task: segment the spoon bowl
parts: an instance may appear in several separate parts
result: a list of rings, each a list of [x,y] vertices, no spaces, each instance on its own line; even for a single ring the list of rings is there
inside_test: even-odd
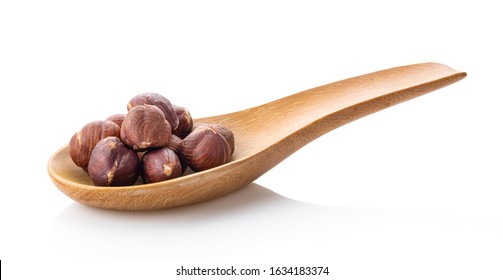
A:
[[[303,146],[329,131],[362,117],[435,90],[463,79],[467,74],[438,63],[424,63],[392,68],[324,85],[295,94],[255,107],[227,114],[193,120],[196,123],[217,123],[229,127],[235,134],[235,151],[229,163],[205,171],[189,174],[178,178],[156,183],[119,187],[95,187],[88,175],[70,159],[67,145],[61,148],[52,155],[48,163],[48,172],[51,179],[58,188],[69,197],[78,202],[93,207],[121,210],[148,210],[169,208],[197,203],[223,196],[249,184]]]

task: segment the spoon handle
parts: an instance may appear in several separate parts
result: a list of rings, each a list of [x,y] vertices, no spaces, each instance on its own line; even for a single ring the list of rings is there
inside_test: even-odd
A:
[[[263,105],[231,114],[219,116],[212,120],[229,126],[239,134],[245,134],[247,139],[237,139],[237,141],[245,141],[246,150],[236,149],[238,158],[247,155],[239,153],[254,154],[272,146],[280,146],[279,150],[287,149],[280,159],[292,153],[316,138],[334,129],[350,122],[394,105],[425,94],[451,84],[464,78],[467,74],[438,63],[423,63],[392,68],[327,84],[285,97]]]
[[[412,99],[454,83],[466,77],[466,72],[460,72],[442,64],[434,63],[424,63],[393,68],[372,73],[336,82],[311,89],[289,97],[288,103],[302,103],[306,105],[301,109],[310,112],[309,125],[313,125],[317,122],[321,123],[314,128],[319,131],[318,136],[350,122],[389,107]],[[289,114],[287,110],[280,114]]]

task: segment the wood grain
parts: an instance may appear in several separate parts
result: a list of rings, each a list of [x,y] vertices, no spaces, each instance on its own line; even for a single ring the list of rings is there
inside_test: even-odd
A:
[[[53,154],[48,163],[48,172],[52,180],[61,191],[79,203],[94,207],[123,210],[143,210],[160,209],[192,204],[216,198],[234,191],[250,183],[302,147],[322,135],[345,124],[370,114],[441,88],[464,78],[467,74],[438,63],[424,63],[388,69],[332,83],[294,94],[266,104],[237,112],[195,120],[195,123],[207,122],[220,123],[229,127],[235,133],[236,149],[230,163],[205,171],[158,183],[120,187],[95,187],[85,172],[74,164],[69,157],[67,145]]]

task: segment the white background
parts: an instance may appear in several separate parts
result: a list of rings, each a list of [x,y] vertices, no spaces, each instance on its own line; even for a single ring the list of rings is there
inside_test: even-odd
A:
[[[503,62],[501,36],[503,22],[497,1],[384,1],[203,1],[80,1],[2,1],[0,5],[0,54],[1,134],[0,257],[4,279],[190,279],[175,275],[177,267],[234,267],[268,269],[272,266],[328,266],[331,274],[311,279],[503,279],[503,162],[501,66]],[[330,82],[390,67],[429,61],[439,62],[469,73],[467,78],[453,85],[348,124],[317,139],[247,187],[227,197],[199,205],[162,211],[126,213],[93,209],[76,204],[52,185],[45,168],[51,154],[69,141],[72,134],[89,121],[124,111],[128,100],[139,92],[154,91],[165,95],[174,103],[189,108],[195,118],[239,110]],[[242,279],[273,279],[277,277],[262,275]]]

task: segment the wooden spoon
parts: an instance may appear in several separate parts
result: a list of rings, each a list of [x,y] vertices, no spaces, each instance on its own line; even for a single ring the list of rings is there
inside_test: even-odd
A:
[[[123,210],[139,210],[160,209],[192,204],[220,197],[249,184],[290,155],[314,139],[336,128],[362,117],[399,103],[427,93],[463,79],[467,74],[436,63],[426,63],[393,68],[336,82],[291,95],[263,105],[228,114],[198,119],[194,123],[219,123],[229,127],[235,134],[235,151],[229,163],[209,170],[158,183],[120,187],[94,187],[87,174],[73,163],[69,155],[66,145],[52,155],[48,163],[48,172],[52,180],[61,191],[77,202],[94,207]]]

